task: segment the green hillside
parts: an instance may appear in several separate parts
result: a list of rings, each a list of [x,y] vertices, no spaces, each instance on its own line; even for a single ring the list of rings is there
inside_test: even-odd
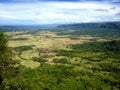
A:
[[[110,23],[89,23],[75,24],[71,24],[61,25],[56,28],[59,28],[60,33],[59,31],[59,33],[60,35],[65,34],[67,34],[67,33],[64,33],[64,30],[74,30],[74,31],[69,33],[68,34],[78,36],[81,35],[90,35],[94,36],[107,37],[107,36],[112,37],[119,37],[120,35],[120,23],[118,22],[110,22],[112,23],[108,22]],[[62,31],[62,32],[60,31],[61,29]]]

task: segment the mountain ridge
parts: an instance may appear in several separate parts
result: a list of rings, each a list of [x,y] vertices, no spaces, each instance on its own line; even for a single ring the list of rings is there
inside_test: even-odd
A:
[[[120,22],[102,22],[98,23],[83,23],[69,24],[65,24],[57,26],[57,28],[71,29],[77,30],[84,29],[88,29],[86,30],[90,29],[88,30],[95,29],[118,29],[116,30],[120,29]]]

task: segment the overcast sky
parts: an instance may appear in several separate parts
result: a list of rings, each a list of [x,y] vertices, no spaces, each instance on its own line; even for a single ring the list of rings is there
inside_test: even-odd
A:
[[[0,0],[0,25],[9,25],[13,24],[16,25],[21,24],[19,25],[40,24],[57,24],[70,23],[74,23],[93,22],[101,22],[116,21],[120,21],[120,0]]]

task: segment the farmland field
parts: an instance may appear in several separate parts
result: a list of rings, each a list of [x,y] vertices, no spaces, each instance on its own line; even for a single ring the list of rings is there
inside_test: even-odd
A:
[[[11,37],[8,44],[9,44],[9,47],[13,48],[14,50],[16,55],[15,56],[16,56],[16,59],[20,60],[22,65],[24,65],[34,69],[33,68],[37,66],[39,66],[39,63],[35,61],[33,62],[33,60],[32,60],[33,58],[40,58],[41,57],[43,58],[44,57],[47,60],[47,63],[55,63],[53,61],[54,58],[61,58],[61,56],[56,56],[56,52],[53,52],[52,50],[60,51],[59,50],[70,50],[71,48],[69,48],[69,45],[74,45],[74,44],[83,44],[83,43],[91,42],[94,39],[95,41],[105,41],[106,40],[99,37],[93,37],[89,35],[82,35],[78,37],[73,37],[71,38],[71,35],[57,35],[57,32],[51,32],[51,31],[38,31],[36,33],[32,34],[32,32],[27,34],[26,33],[30,31],[17,31],[17,32],[7,32],[6,34],[8,34],[9,37]],[[48,54],[49,54],[48,57],[46,56],[44,57],[44,55],[47,55],[47,53],[43,53],[41,52],[41,56],[39,55],[39,52],[38,49],[46,49],[46,50],[51,50]],[[62,56],[62,57],[65,57],[65,56]],[[32,62],[31,64],[30,62]],[[29,65],[28,63],[30,63]],[[43,55],[43,57],[42,56]],[[49,55],[51,55],[49,56]],[[27,62],[29,62],[27,63]],[[69,31],[68,31],[69,32]],[[26,64],[25,64],[26,63]],[[35,64],[35,65],[34,65]]]

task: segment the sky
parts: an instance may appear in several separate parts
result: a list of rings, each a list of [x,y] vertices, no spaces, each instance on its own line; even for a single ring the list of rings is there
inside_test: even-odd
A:
[[[105,22],[120,21],[120,0],[0,0],[0,25],[25,25],[44,24],[60,24],[75,23],[79,23],[98,22]]]

